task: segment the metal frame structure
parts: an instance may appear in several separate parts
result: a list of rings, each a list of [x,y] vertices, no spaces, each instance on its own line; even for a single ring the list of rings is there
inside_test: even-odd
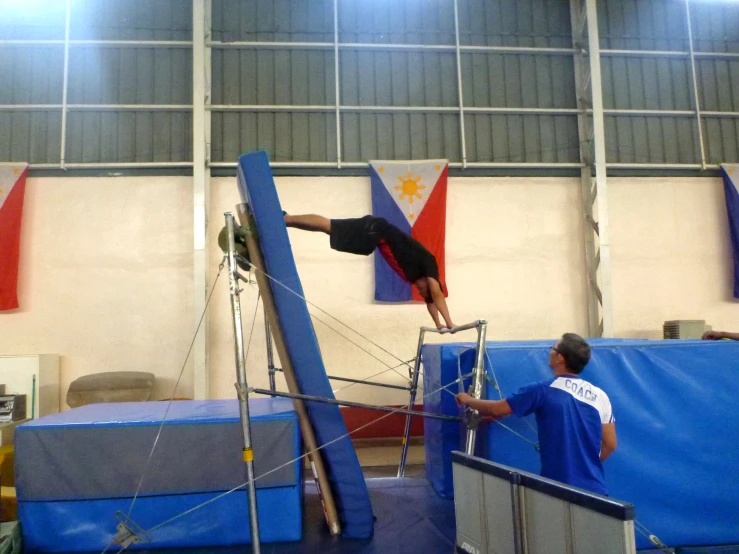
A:
[[[506,55],[570,56],[577,59],[583,56],[583,48],[492,46],[461,45],[460,40],[458,0],[454,0],[455,44],[407,44],[339,42],[339,0],[333,0],[333,42],[232,41],[224,42],[211,40],[211,0],[193,0],[193,40],[70,40],[71,0],[66,0],[65,39],[29,40],[20,39],[0,40],[1,48],[23,48],[37,46],[58,46],[64,49],[63,97],[61,104],[0,104],[0,111],[62,111],[60,163],[31,164],[31,169],[112,169],[191,168],[197,173],[202,168],[235,168],[235,162],[213,162],[210,157],[210,113],[215,112],[323,112],[336,114],[337,160],[317,162],[301,161],[273,162],[273,167],[290,168],[365,168],[367,163],[345,162],[342,157],[341,134],[341,113],[353,112],[396,113],[459,113],[461,161],[449,163],[451,168],[506,169],[575,169],[587,167],[588,163],[522,162],[467,162],[465,138],[465,114],[546,115],[568,115],[582,119],[583,108],[542,108],[464,107],[463,96],[461,55],[468,53],[492,53]],[[193,50],[193,104],[73,104],[67,104],[69,60],[75,48],[183,48]],[[334,52],[335,102],[330,105],[211,105],[210,69],[212,49],[290,50],[321,50]],[[68,111],[180,111],[193,113],[193,162],[88,162],[66,163],[66,115]],[[340,100],[339,52],[347,50],[364,50],[406,52],[443,52],[455,54],[458,106],[361,106],[343,105]],[[690,15],[690,0],[685,0],[689,51],[616,49],[600,49],[589,43],[587,51],[604,56],[660,58],[685,58],[690,60],[692,93],[695,104],[695,110],[645,110],[603,109],[603,115],[672,117],[689,116],[697,118],[696,133],[701,153],[700,164],[606,163],[605,167],[611,169],[693,170],[698,169],[718,169],[718,165],[706,163],[704,139],[700,123],[707,118],[738,118],[739,112],[701,111],[698,100],[698,86],[695,69],[695,59],[710,59],[739,60],[739,53],[694,51]],[[573,25],[573,37],[583,37],[582,27]],[[589,141],[591,137],[580,135],[580,142]],[[589,106],[585,111],[592,114]]]
[[[449,329],[438,329],[434,327],[420,327],[414,367],[410,375],[411,383],[409,387],[328,375],[329,379],[357,384],[409,391],[408,409],[391,408],[348,401],[327,399],[318,397],[276,391],[275,373],[282,370],[274,366],[270,325],[265,317],[265,329],[270,389],[251,389],[254,393],[310,401],[315,401],[344,406],[396,413],[406,415],[401,454],[397,476],[403,478],[406,464],[412,420],[413,416],[452,421],[462,421],[457,417],[413,410],[415,403],[421,371],[422,357],[421,353],[426,333],[450,334],[473,329],[477,330],[476,356],[469,394],[478,399],[482,397],[485,378],[484,364],[487,321],[479,320]],[[472,455],[475,447],[477,422],[477,412],[472,410],[467,419],[468,427],[466,438],[465,452]]]
[[[235,257],[235,249],[234,230],[235,224],[233,212],[225,212],[225,218],[228,241],[228,263],[229,289],[231,301],[234,341],[235,361],[237,376],[236,388],[238,395],[244,445],[243,452],[243,458],[246,470],[252,552],[256,554],[260,554],[261,550],[256,493],[254,466],[254,458],[251,439],[249,411],[248,401],[249,391],[246,376],[246,362],[245,358],[240,301],[239,277]]]
[[[604,119],[601,72],[600,67],[598,20],[595,0],[570,0],[570,8],[573,46],[578,50],[574,60],[575,81],[578,110],[578,130],[580,138],[581,180],[582,201],[585,223],[585,255],[588,301],[588,323],[591,336],[613,337],[613,328],[607,188]]]

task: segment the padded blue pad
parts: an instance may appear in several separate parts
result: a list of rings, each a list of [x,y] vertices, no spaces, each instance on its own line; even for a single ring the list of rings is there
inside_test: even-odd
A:
[[[247,481],[242,455],[243,437],[238,400],[209,400],[201,401],[175,401],[171,405],[151,462],[146,463],[169,402],[112,403],[89,405],[29,422],[16,428],[16,489],[24,542],[27,552],[103,551],[117,528],[116,509],[127,513],[143,474],[144,478],[130,518],[146,530],[211,499],[218,499],[152,532],[150,547],[217,546],[249,542],[247,495],[243,489],[216,498]],[[296,460],[302,452],[297,416],[289,400],[261,398],[249,401],[256,476],[287,464],[256,482],[261,537],[264,542],[300,540],[302,530],[302,462]]]
[[[613,406],[619,447],[604,464],[607,485],[610,496],[635,504],[637,519],[665,543],[673,546],[739,544],[739,449],[736,439],[739,419],[735,396],[739,386],[739,342],[725,341],[716,342],[687,340],[655,341],[601,339],[589,341],[593,347],[593,357],[581,376],[607,392]],[[510,395],[523,385],[551,377],[548,361],[549,349],[554,340],[522,343],[488,343],[487,350],[504,395]],[[498,425],[490,424],[480,432],[487,435],[487,459],[532,472],[540,471],[539,455],[529,444]],[[438,363],[424,364],[426,374],[440,372],[434,379],[447,383],[457,378],[456,352],[471,345],[427,345],[423,350],[424,361],[438,359]],[[444,461],[450,453],[437,451],[433,455],[439,462],[432,466],[432,483],[440,483],[442,491],[451,478],[444,475]],[[508,418],[504,422],[529,439],[536,435],[522,420]],[[644,537],[637,533],[637,547],[651,546]],[[462,372],[469,372],[472,363],[462,358]],[[444,404],[445,413],[457,414],[457,408]],[[497,393],[488,385],[487,398],[498,398]],[[536,428],[535,420],[529,416],[530,423]]]
[[[334,398],[321,356],[306,302],[288,289],[304,296],[294,260],[279,200],[266,153],[261,151],[241,156],[238,169],[238,182],[242,200],[250,205],[254,218],[267,274],[285,286],[270,282],[287,349],[299,384],[303,394]],[[367,487],[351,440],[348,436],[325,447],[322,451],[341,522],[344,538],[369,538],[373,532],[373,516]],[[319,445],[324,445],[347,434],[347,430],[338,406],[313,402],[305,402]]]

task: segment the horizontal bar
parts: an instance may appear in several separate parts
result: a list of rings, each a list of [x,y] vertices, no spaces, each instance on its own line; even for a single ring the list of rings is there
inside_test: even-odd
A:
[[[216,49],[284,49],[317,50],[333,50],[334,46],[334,42],[299,42],[277,41],[232,41],[228,42],[216,41],[206,41],[206,47]]]
[[[382,387],[395,389],[409,391],[411,390],[410,387],[403,386],[364,380],[360,380],[342,377],[327,375],[328,379],[365,385],[377,386]],[[274,367],[272,371],[282,372],[282,368],[278,368]]]
[[[192,162],[94,162],[66,163],[64,168],[73,169],[128,169],[147,168],[192,167]],[[504,168],[535,169],[559,169],[580,168],[584,165],[580,163],[546,163],[468,162],[466,167],[471,168],[489,169]],[[691,170],[704,168],[699,164],[628,163],[607,163],[607,169],[632,169],[637,170],[648,169]],[[280,168],[337,168],[337,162],[306,162],[272,162],[269,166]],[[48,169],[63,169],[59,163],[44,163],[36,164],[32,163],[28,166],[33,170]],[[212,162],[207,165],[212,168],[237,168],[237,162]],[[342,167],[349,168],[367,168],[369,164],[360,162],[342,162]],[[705,169],[715,170],[720,169],[719,164],[707,164]],[[450,162],[449,167],[454,168],[462,168],[462,162]],[[0,166],[13,166],[23,162],[0,162]]]
[[[225,105],[209,105],[205,107],[212,112],[333,112],[337,106],[333,105],[265,105],[247,105],[227,104]]]
[[[332,112],[336,109],[336,105],[301,105],[297,104],[281,105],[252,104],[248,105],[226,104],[228,105],[212,105],[206,108],[216,112],[306,112],[310,111],[321,112]],[[459,113],[459,106],[384,106],[362,105],[340,105],[339,110],[345,112],[394,112],[405,113],[412,112],[435,113]],[[574,108],[537,108],[515,107],[465,107],[465,113],[514,114],[533,115],[567,115],[576,116],[581,112]]]
[[[68,104],[68,111],[171,111],[188,112],[193,109],[192,105],[168,104]],[[207,109],[218,112],[333,112],[336,106],[320,105],[210,105]],[[524,108],[494,107],[465,107],[465,113],[524,115],[568,115],[575,116],[579,114],[579,110],[571,108]],[[387,112],[417,112],[432,113],[439,112],[458,113],[458,107],[454,106],[355,106],[340,106],[340,111]],[[634,117],[641,116],[670,117],[693,117],[696,112],[688,110],[604,109],[605,115]],[[0,111],[57,111],[62,109],[62,104],[0,104]],[[700,116],[714,118],[739,118],[739,112],[709,111],[702,111]]]
[[[700,163],[696,164],[679,164],[657,163],[607,163],[606,166],[610,169],[672,169],[676,170],[699,169],[704,169]],[[720,169],[719,164],[706,164],[705,169]]]
[[[333,380],[365,385],[375,386],[394,389],[401,390],[409,391],[410,387],[403,386],[377,382],[371,381],[367,381],[328,375],[329,380]]]
[[[64,167],[57,163],[53,163],[29,164],[29,168],[34,170],[39,169],[127,169],[152,168],[192,167],[192,162],[81,162],[79,163],[65,163]],[[0,166],[8,166],[17,165],[25,162],[0,162]]]
[[[645,50],[623,49],[601,49],[599,53],[603,56],[615,56],[638,57],[688,57],[690,53],[686,51],[656,50]]]
[[[467,324],[456,326],[450,329],[448,328],[437,329],[436,327],[421,327],[421,331],[443,334],[454,333],[461,331],[472,329],[476,329],[480,325],[487,322],[484,320],[477,320]]]
[[[265,389],[260,389],[254,388],[249,390],[250,393],[262,394],[264,395],[318,402],[343,406],[361,408],[378,411],[417,416],[450,421],[462,421],[461,417],[399,408],[393,408],[359,403],[341,400],[329,399],[321,397],[308,395],[287,393]]]
[[[601,49],[599,53],[603,56],[619,57],[617,56],[632,57],[670,57],[687,58],[691,55],[689,51],[655,50],[614,49]],[[693,55],[697,58],[739,59],[739,53],[695,51]]]
[[[67,104],[68,111],[181,111],[185,112],[193,109],[192,105],[147,104]],[[63,109],[63,104],[0,104],[0,111],[57,111]]]
[[[552,163],[536,162],[527,163],[521,162],[468,162],[465,166],[460,162],[451,162],[448,164],[450,168],[461,168],[465,167],[469,168],[491,169],[498,168],[518,168],[525,169],[529,168],[546,169],[579,169],[583,167],[583,163],[575,162]],[[337,167],[337,162],[314,162],[306,161],[304,162],[271,162],[270,167],[305,168]],[[210,162],[209,166],[216,168],[237,168],[237,162]],[[346,162],[342,161],[342,168],[368,168],[367,162]]]
[[[277,41],[234,41],[230,42],[208,41],[205,46],[216,49],[299,49],[332,50],[335,46],[333,42],[299,42]],[[571,48],[537,47],[491,46],[476,46],[466,45],[460,47],[460,52],[473,53],[489,53],[523,55],[573,55],[579,51]],[[344,42],[337,45],[340,50],[418,51],[447,52],[452,53],[456,52],[456,46],[452,44],[439,44],[435,45],[425,44],[366,43],[354,43]]]
[[[531,55],[567,55],[571,56],[580,52],[580,50],[572,48],[542,47],[520,47],[498,46],[468,46],[460,46],[460,52],[477,53],[490,53]]]
[[[83,47],[121,47],[144,48],[192,48],[192,41],[133,40],[70,40],[68,45]],[[65,42],[63,39],[55,40],[18,40],[13,39],[9,40],[0,40],[0,46],[12,47],[55,46],[64,46]]]

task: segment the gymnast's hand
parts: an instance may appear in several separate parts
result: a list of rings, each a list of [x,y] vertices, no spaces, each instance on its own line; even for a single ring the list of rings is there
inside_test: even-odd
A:
[[[455,399],[458,406],[464,406],[469,405],[471,400],[473,400],[472,396],[465,392],[461,392],[456,395]]]

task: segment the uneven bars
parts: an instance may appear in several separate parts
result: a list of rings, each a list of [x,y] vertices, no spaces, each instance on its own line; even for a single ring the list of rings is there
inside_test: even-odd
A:
[[[317,402],[342,406],[362,408],[377,411],[411,415],[449,421],[464,421],[461,417],[413,410],[372,405],[341,400],[330,399],[322,397],[300,394],[288,393],[257,388],[250,388],[249,392],[268,396],[298,399],[309,402]]]
[[[450,329],[448,328],[437,329],[436,327],[421,327],[421,331],[443,334],[453,334],[457,332],[471,329],[478,328],[482,320],[476,320],[476,321],[466,324],[454,327]]]

